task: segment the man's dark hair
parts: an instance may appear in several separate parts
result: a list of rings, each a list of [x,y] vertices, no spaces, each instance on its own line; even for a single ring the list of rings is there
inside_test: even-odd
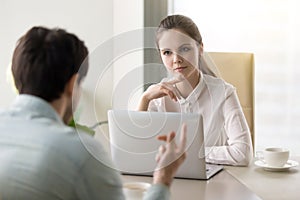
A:
[[[74,74],[79,73],[78,83],[86,76],[88,68],[88,58],[87,60],[88,50],[82,41],[78,37],[73,34],[68,33],[62,29],[49,29],[42,27],[33,27],[22,37],[19,40],[13,55],[12,64],[12,71],[14,78],[16,87],[20,94],[28,94],[37,96],[49,102],[50,102],[60,97],[64,90],[66,84]]]

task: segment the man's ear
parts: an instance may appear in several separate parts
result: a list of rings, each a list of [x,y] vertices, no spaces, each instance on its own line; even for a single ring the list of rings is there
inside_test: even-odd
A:
[[[76,74],[72,75],[72,76],[68,82],[67,83],[65,89],[66,94],[72,96],[74,87],[76,87],[78,82],[78,78],[79,76],[77,72]]]

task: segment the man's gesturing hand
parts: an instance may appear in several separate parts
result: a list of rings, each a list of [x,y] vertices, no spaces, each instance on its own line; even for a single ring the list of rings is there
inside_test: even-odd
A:
[[[180,165],[184,162],[186,155],[185,151],[186,145],[186,129],[187,129],[185,124],[183,124],[181,129],[181,133],[180,140],[179,144],[176,144],[175,137],[175,132],[172,132],[167,135],[163,135],[158,137],[159,140],[165,141],[165,144],[161,145],[159,149],[158,153],[156,157],[157,165],[156,169],[154,173],[154,178],[153,183],[161,183],[170,186],[174,176],[176,173]]]

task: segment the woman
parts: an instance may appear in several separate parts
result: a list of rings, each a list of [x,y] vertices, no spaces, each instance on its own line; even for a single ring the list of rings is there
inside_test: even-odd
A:
[[[152,85],[143,93],[138,106],[138,110],[143,111],[175,112],[198,113],[203,114],[205,134],[206,154],[206,161],[210,163],[221,164],[245,166],[249,164],[253,155],[252,143],[249,129],[243,113],[234,87],[223,80],[217,77],[207,65],[203,58],[203,47],[202,38],[196,25],[190,18],[180,15],[173,15],[167,17],[161,21],[156,33],[156,43],[163,63],[172,77],[171,79],[164,79],[158,84]]]

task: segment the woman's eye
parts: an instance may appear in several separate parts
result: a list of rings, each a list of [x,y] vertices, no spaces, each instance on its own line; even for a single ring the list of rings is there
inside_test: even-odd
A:
[[[191,49],[188,47],[183,47],[179,50],[182,52],[187,52]]]
[[[163,55],[169,55],[173,52],[170,51],[163,51]]]

